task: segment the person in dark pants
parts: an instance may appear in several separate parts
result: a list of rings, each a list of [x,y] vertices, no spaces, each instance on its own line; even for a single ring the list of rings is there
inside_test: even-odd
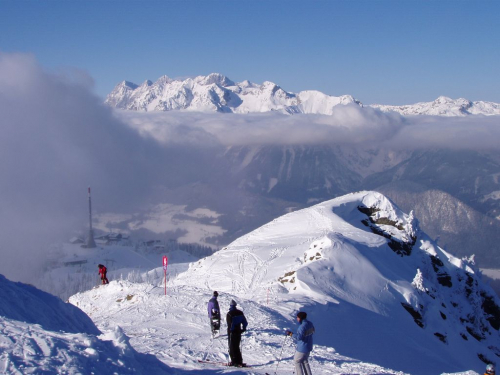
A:
[[[243,367],[243,361],[241,352],[240,348],[241,338],[241,334],[246,331],[248,323],[242,311],[236,308],[237,303],[233,300],[231,300],[229,311],[226,317],[228,337],[229,353],[231,360],[230,366]]]
[[[109,284],[109,282],[106,275],[107,273],[107,269],[104,265],[100,264],[98,266],[99,270],[99,274],[101,275],[102,284]]]

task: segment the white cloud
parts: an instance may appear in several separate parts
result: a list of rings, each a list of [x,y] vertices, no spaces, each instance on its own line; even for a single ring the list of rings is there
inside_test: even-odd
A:
[[[413,149],[429,147],[463,149],[498,149],[500,136],[500,116],[471,116],[467,118],[427,116],[403,117],[395,113],[384,113],[372,108],[364,108],[353,106],[336,106],[332,116],[316,115],[285,115],[276,113],[244,114],[197,113],[177,111],[167,112],[147,112],[115,111],[117,116],[145,136],[153,138],[165,145],[178,143],[191,144],[214,144],[219,143],[226,146],[241,145],[297,145],[318,144],[365,145],[372,147],[407,148]]]
[[[84,221],[86,208],[86,190],[89,185],[94,188],[95,199],[102,209],[117,209],[126,201],[128,206],[140,202],[148,188],[149,168],[160,162],[163,151],[156,142],[139,137],[136,132],[116,120],[111,111],[100,103],[99,99],[91,94],[87,84],[83,85],[71,78],[45,72],[30,55],[0,53],[0,189],[2,201],[0,205],[0,254],[2,258],[0,272],[17,279],[32,271],[29,265],[37,266],[43,256],[41,250],[48,241],[76,227],[75,222]]]

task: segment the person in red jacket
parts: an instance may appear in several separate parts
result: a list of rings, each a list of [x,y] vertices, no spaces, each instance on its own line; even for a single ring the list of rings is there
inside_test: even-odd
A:
[[[100,264],[98,266],[99,270],[99,274],[101,275],[102,284],[109,284],[109,282],[106,276],[107,270],[107,269],[104,265]]]

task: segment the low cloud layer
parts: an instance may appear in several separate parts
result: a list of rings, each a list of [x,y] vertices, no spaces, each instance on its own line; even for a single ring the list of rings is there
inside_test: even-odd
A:
[[[147,112],[115,111],[118,117],[128,123],[146,137],[151,137],[164,144],[174,144],[178,143],[203,145],[220,143],[225,146],[240,145],[301,145],[322,144],[362,146],[417,149],[430,147],[441,148],[483,150],[498,150],[500,146],[500,116],[443,117],[433,116],[403,117],[395,113],[385,113],[369,107],[363,108],[353,105],[336,107],[332,116],[314,115],[286,115],[275,113],[251,114],[244,115],[236,114],[196,113],[175,111],[169,112]]]
[[[157,142],[139,137],[135,131],[116,120],[111,111],[100,103],[99,99],[90,93],[88,86],[67,76],[57,75],[47,72],[39,66],[32,56],[22,54],[0,54],[0,180],[0,254],[2,259],[0,271],[13,279],[22,279],[28,276],[43,257],[48,243],[59,236],[68,234],[73,229],[81,227],[87,208],[87,186],[93,186],[94,200],[100,208],[118,210],[124,201],[130,206],[141,203],[149,184],[149,166],[154,167],[154,161],[160,159],[163,151]]]
[[[362,144],[368,142],[381,142],[403,126],[404,119],[396,114],[385,114],[371,108],[361,108],[354,106],[339,106],[332,116],[314,115],[286,115],[275,113],[249,114],[230,114],[186,112],[175,111],[167,112],[149,112],[115,111],[116,115],[125,122],[129,124],[145,137],[152,137],[163,144],[185,143],[190,144],[220,144],[226,146],[263,145],[293,145],[332,144]]]

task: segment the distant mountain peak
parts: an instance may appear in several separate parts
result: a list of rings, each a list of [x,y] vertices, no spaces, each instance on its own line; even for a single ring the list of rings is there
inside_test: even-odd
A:
[[[140,87],[137,84],[124,80],[117,86],[120,86],[128,88],[134,90],[138,87]]]
[[[205,85],[216,84],[223,87],[231,86],[235,86],[235,83],[224,75],[217,73],[212,73],[207,76],[200,76],[196,78],[196,81],[201,84]]]

